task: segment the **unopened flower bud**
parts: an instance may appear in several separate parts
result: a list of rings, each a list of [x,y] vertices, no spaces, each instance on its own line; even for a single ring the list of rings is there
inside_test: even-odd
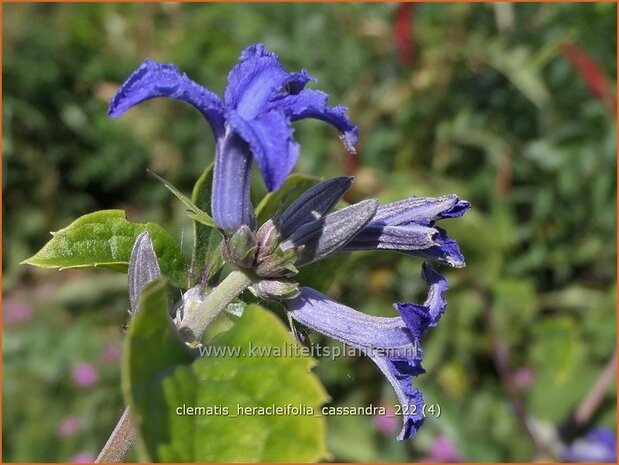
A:
[[[257,248],[256,237],[252,231],[247,225],[243,225],[236,231],[234,233],[230,238],[226,239],[225,244],[222,250],[223,255],[226,261],[236,266],[243,268],[251,268],[254,262]]]
[[[299,294],[298,283],[283,277],[282,279],[269,279],[261,280],[251,288],[257,297],[274,300],[283,300],[296,298]]]

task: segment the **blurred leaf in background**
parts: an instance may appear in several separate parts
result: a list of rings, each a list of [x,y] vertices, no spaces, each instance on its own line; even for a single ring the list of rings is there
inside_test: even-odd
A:
[[[193,110],[176,102],[156,100],[130,111],[123,122],[106,119],[107,102],[118,86],[145,57],[175,63],[197,81],[220,93],[241,49],[253,42],[265,42],[289,69],[308,68],[331,98],[348,106],[361,138],[357,157],[348,156],[327,126],[307,121],[294,127],[302,149],[297,172],[318,177],[352,174],[357,179],[346,201],[375,197],[388,201],[413,195],[457,194],[473,203],[470,214],[446,226],[461,245],[469,266],[449,272],[449,305],[442,324],[424,340],[426,375],[418,378],[428,403],[441,405],[442,416],[429,419],[415,440],[396,443],[384,418],[327,417],[329,450],[336,461],[414,461],[418,460],[515,461],[560,460],[562,444],[598,426],[616,431],[615,382],[607,388],[588,422],[571,429],[569,421],[611,359],[616,345],[616,123],[613,110],[616,75],[616,5],[611,3],[465,4],[305,4],[109,4],[8,4],[3,7],[3,324],[3,461],[61,461],[92,458],[102,446],[122,410],[117,355],[128,304],[125,277],[101,270],[44,271],[17,265],[45,244],[49,233],[96,209],[123,209],[136,222],[159,222],[180,244],[189,264],[193,230],[182,205],[160,184],[145,174],[147,168],[167,179],[187,195],[213,157],[213,140]],[[420,298],[419,261],[398,255],[358,252],[343,264],[327,293],[369,314],[393,316],[392,302]],[[378,371],[365,359],[344,357],[319,360],[317,371],[335,405],[394,405],[395,399]],[[254,183],[254,206],[266,192],[257,176]]]

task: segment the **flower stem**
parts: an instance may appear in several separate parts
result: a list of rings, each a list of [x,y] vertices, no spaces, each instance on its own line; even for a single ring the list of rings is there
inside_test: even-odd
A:
[[[227,306],[253,282],[251,278],[242,271],[235,270],[230,273],[218,286],[214,288],[205,301],[195,308],[187,315],[178,329],[181,336],[187,342],[195,341],[200,339],[208,327]],[[97,458],[96,463],[120,463],[124,461],[135,439],[135,431],[131,422],[129,409],[127,407],[104,447]]]
[[[179,328],[179,333],[186,342],[190,342],[200,340],[207,328],[232,301],[248,287],[252,284],[252,279],[242,271],[236,270],[230,273],[221,283],[216,286],[208,296],[206,300],[192,310],[184,319]]]
[[[131,421],[128,407],[123,413],[115,428],[97,458],[95,463],[119,463],[124,461],[135,439],[135,433]]]

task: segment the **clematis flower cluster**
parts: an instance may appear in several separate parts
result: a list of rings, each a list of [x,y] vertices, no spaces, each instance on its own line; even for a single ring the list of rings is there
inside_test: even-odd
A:
[[[287,73],[275,53],[269,52],[263,44],[256,44],[246,48],[241,54],[240,61],[230,72],[223,99],[193,81],[172,64],[160,64],[148,59],[130,76],[110,102],[108,115],[114,119],[138,103],[157,97],[168,97],[186,102],[196,108],[209,123],[216,141],[212,206],[213,215],[219,227],[226,231],[234,231],[243,224],[249,224],[253,221],[249,195],[251,166],[255,158],[268,191],[277,190],[293,169],[299,154],[299,145],[294,141],[291,123],[306,118],[323,120],[339,130],[345,147],[353,153],[358,131],[346,115],[346,108],[341,106],[329,107],[327,93],[315,90],[305,89],[306,83],[317,80],[304,69],[299,72]]]
[[[293,138],[292,122],[308,117],[323,120],[338,129],[347,149],[353,153],[358,129],[349,121],[344,106],[328,107],[326,93],[304,88],[313,79],[306,70],[294,73],[285,72],[276,55],[259,43],[243,50],[239,63],[230,73],[223,100],[191,80],[173,65],[145,61],[122,86],[111,102],[109,114],[114,117],[146,99],[163,96],[182,100],[196,107],[209,123],[216,139],[216,149],[211,203],[214,222],[223,233],[222,254],[226,261],[252,277],[251,290],[260,297],[285,302],[291,319],[306,327],[363,351],[375,364],[394,388],[405,415],[399,440],[412,438],[423,422],[423,395],[413,385],[412,378],[423,373],[421,341],[424,332],[437,324],[446,307],[447,282],[429,263],[423,263],[421,276],[428,287],[428,296],[423,304],[404,302],[393,304],[399,316],[389,317],[369,316],[332,300],[314,289],[304,287],[294,279],[301,268],[336,254],[365,250],[389,250],[455,267],[464,267],[465,261],[456,241],[435,224],[440,220],[461,217],[471,205],[452,194],[436,198],[414,197],[383,205],[377,200],[371,199],[333,210],[354,181],[352,177],[338,177],[324,181],[307,190],[282,212],[258,226],[249,199],[249,179],[252,163],[256,161],[268,190],[277,190],[294,166],[300,149]],[[161,273],[150,239],[145,232],[136,240],[129,267],[129,288],[132,316],[137,310],[137,299],[142,288]],[[182,330],[183,315],[191,303],[204,298],[199,288],[189,289],[177,307],[175,322]]]

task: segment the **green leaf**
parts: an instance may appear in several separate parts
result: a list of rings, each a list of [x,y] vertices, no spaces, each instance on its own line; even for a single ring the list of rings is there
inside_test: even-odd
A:
[[[257,219],[257,224],[261,225],[269,219],[280,213],[305,191],[317,184],[322,180],[318,178],[297,174],[291,174],[284,182],[281,188],[277,191],[268,193],[260,202],[255,210]]]
[[[216,276],[223,266],[224,261],[219,248],[222,238],[222,236],[218,229],[209,227],[197,221],[194,221],[194,246],[192,262],[192,284],[196,284],[199,278],[205,273],[208,279]],[[212,189],[213,167],[212,162],[204,171],[194,186],[192,194],[192,200],[195,205],[210,214],[210,209]]]
[[[299,274],[293,278],[304,286],[311,287],[322,292],[326,292],[341,271],[351,263],[351,254],[346,253],[342,253],[314,263],[300,269]]]
[[[249,306],[239,321],[229,330],[216,336],[207,347],[212,352],[190,364],[190,356],[185,353],[168,316],[164,298],[159,293],[155,300],[151,295],[154,285],[145,291],[139,313],[131,327],[124,369],[126,393],[139,426],[142,459],[169,462],[299,462],[314,461],[326,457],[325,442],[325,423],[318,408],[328,399],[324,389],[311,370],[315,360],[300,355],[283,357],[265,356],[252,356],[250,347],[276,349],[296,347],[285,326],[270,312],[256,305]],[[312,407],[315,415],[237,415],[237,408],[303,405],[307,414]],[[181,412],[188,407],[199,407],[205,410],[196,415],[178,414],[179,406]],[[239,353],[221,353],[226,347]]]
[[[164,186],[182,202],[189,211],[189,217],[200,223],[210,227],[214,227],[215,223],[210,215],[199,208],[187,197],[183,194],[175,187],[171,183],[148,169],[148,171],[151,175],[164,184]]]
[[[551,319],[546,319],[536,326],[533,340],[528,342],[530,349],[530,361],[536,376],[535,382],[528,395],[528,402],[531,408],[541,418],[555,422],[566,417],[569,413],[582,399],[591,388],[598,375],[597,368],[587,358],[578,323],[572,318],[568,316],[562,316]]]
[[[124,210],[102,210],[82,216],[66,227],[52,234],[53,238],[36,254],[22,263],[45,268],[57,268],[61,269],[89,267],[99,267],[127,273],[131,253],[135,240],[140,233],[148,230],[163,274],[177,287],[187,287],[185,264],[180,249],[172,237],[156,223],[135,223],[128,221]]]
[[[527,331],[533,324],[533,319],[538,315],[536,311],[538,307],[537,297],[533,283],[522,279],[505,278],[497,281],[492,289],[493,299],[493,306],[496,317],[497,329],[501,338],[510,344],[526,343],[528,339]]]
[[[532,58],[530,51],[526,48],[522,46],[510,49],[501,41],[496,41],[487,47],[488,54],[487,56],[488,64],[509,79],[518,90],[534,104],[540,108],[544,108],[550,98],[550,94],[543,79],[541,71]]]
[[[195,358],[180,339],[168,312],[167,295],[165,282],[160,279],[148,284],[141,293],[138,314],[130,326],[123,356],[122,375],[123,391],[131,410],[134,423],[141,432],[137,444],[140,454],[147,457],[149,451],[159,443],[167,441],[171,434],[171,427],[165,410],[155,406],[165,405],[165,396],[161,383],[162,376],[170,375],[177,367],[190,364]],[[149,415],[143,415],[147,410]]]

